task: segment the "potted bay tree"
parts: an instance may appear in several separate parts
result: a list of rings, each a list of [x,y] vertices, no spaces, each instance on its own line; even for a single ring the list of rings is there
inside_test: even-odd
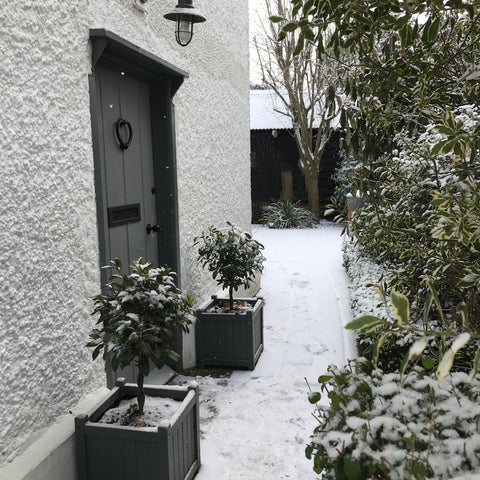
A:
[[[129,274],[123,272],[119,259],[112,261],[114,273],[99,295],[94,297],[95,306],[93,314],[98,316],[98,321],[90,336],[87,346],[93,348],[93,360],[102,354],[114,370],[134,363],[138,372],[136,383],[126,383],[124,378],[119,378],[108,396],[87,414],[79,415],[75,418],[78,472],[79,480],[110,479],[127,480],[136,479],[189,480],[194,477],[200,465],[198,395],[198,388],[194,383],[187,387],[150,385],[143,385],[153,365],[161,369],[167,357],[179,358],[172,347],[175,330],[187,332],[194,318],[193,298],[185,295],[176,287],[173,272],[168,268],[156,268],[150,263],[144,263],[141,258],[134,261]]]
[[[215,295],[197,310],[196,338],[197,366],[245,367],[253,370],[263,350],[263,308],[264,302],[261,297],[249,298],[234,298],[234,292],[241,287],[249,288],[256,274],[262,272],[265,259],[261,252],[265,248],[248,233],[243,231],[228,221],[226,229],[219,229],[211,226],[193,241],[198,250],[198,258],[203,267],[210,271],[214,280],[228,293],[228,298],[219,298]]]

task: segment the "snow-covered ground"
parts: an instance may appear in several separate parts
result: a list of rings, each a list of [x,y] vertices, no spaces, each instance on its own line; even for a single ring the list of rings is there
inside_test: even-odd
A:
[[[305,378],[315,390],[318,376],[324,373],[329,364],[344,365],[347,358],[355,357],[354,337],[342,327],[351,319],[347,279],[342,260],[340,228],[323,221],[318,228],[299,230],[272,230],[256,224],[253,228],[253,236],[265,246],[264,254],[267,259],[260,294],[265,299],[264,322],[264,337],[265,349],[254,371],[235,371],[232,375],[218,378],[199,376],[195,378],[200,387],[201,441],[202,466],[195,480],[278,480],[282,479],[305,480],[320,478],[312,471],[312,462],[305,458],[304,450],[315,425],[315,420],[312,416],[313,408],[308,401],[308,388]],[[192,380],[178,376],[177,382]]]

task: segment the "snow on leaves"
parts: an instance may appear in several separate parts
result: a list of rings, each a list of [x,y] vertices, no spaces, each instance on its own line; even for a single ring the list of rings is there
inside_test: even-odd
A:
[[[327,408],[316,409],[315,415],[319,423],[306,450],[307,457],[313,459],[315,472],[323,474],[324,480],[382,478],[393,480],[402,480],[406,478],[434,478],[438,480],[454,479],[480,468],[480,382],[478,378],[469,384],[467,374],[457,374],[449,380],[440,384],[420,368],[415,368],[408,376],[402,389],[399,373],[386,374],[380,370],[373,370],[370,375],[362,372],[361,359],[343,368],[332,366],[328,369],[329,375],[321,377],[321,390],[338,399]]]

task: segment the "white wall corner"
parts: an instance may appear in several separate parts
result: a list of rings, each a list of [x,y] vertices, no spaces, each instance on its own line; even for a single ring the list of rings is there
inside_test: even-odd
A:
[[[88,412],[110,391],[103,387],[87,396],[71,410],[70,414],[61,416],[51,427],[45,429],[39,437],[21,454],[11,462],[0,468],[0,479],[5,480],[77,480],[76,462],[74,417],[78,414]]]

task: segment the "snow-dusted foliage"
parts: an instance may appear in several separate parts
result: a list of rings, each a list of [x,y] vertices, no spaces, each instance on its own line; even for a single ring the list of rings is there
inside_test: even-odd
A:
[[[185,295],[176,287],[173,272],[168,268],[154,268],[152,263],[144,263],[141,258],[133,262],[130,274],[123,273],[120,260],[116,259],[111,263],[114,273],[104,288],[104,292],[94,297],[95,305],[93,315],[99,315],[97,325],[90,335],[91,341],[86,345],[93,348],[93,356],[94,360],[102,351],[104,360],[109,359],[113,370],[125,367],[133,363],[138,367],[138,402],[139,412],[142,413],[145,400],[143,389],[143,379],[150,373],[151,363],[161,369],[167,356],[178,360],[178,356],[172,347],[176,329],[186,332],[194,319],[193,298]]]
[[[252,238],[251,234],[243,231],[227,221],[228,228],[220,230],[211,225],[207,232],[202,232],[201,236],[195,238],[194,246],[198,248],[198,257],[203,267],[207,267],[218,284],[229,291],[230,310],[233,310],[233,291],[237,291],[240,286],[249,287],[254,275],[258,272],[262,272],[265,259],[261,253],[264,246]]]
[[[478,253],[480,249],[480,167],[474,146],[469,139],[474,139],[480,123],[480,109],[467,105],[445,114],[441,122],[427,126],[424,132],[413,139],[405,135],[397,134],[395,141],[398,147],[391,157],[380,158],[371,164],[352,171],[353,183],[361,190],[363,203],[348,223],[347,229],[356,240],[357,248],[350,247],[350,252],[363,252],[362,261],[346,262],[347,268],[370,261],[369,255],[387,267],[388,274],[383,276],[383,288],[387,294],[390,289],[404,292],[409,298],[412,311],[411,321],[424,328],[448,331],[454,322],[462,329],[477,333],[480,325],[480,298],[479,294],[480,266]],[[390,371],[393,357],[398,365],[408,346],[416,338],[407,332],[398,332],[395,343],[390,342],[389,351],[379,357],[381,366]],[[359,351],[366,356],[371,350],[372,337],[374,342],[385,333],[380,327],[359,338]],[[473,336],[461,360],[458,356],[456,362],[460,368],[470,369],[478,341]],[[444,342],[430,342],[429,351],[439,361],[446,349]],[[385,318],[386,312],[380,313],[356,311],[353,316],[370,314]],[[374,276],[367,283],[378,284],[380,275]],[[364,292],[352,295],[354,303],[356,297],[362,299]],[[432,298],[438,298],[438,303],[432,308]],[[350,269],[349,276],[355,277],[355,269]],[[437,353],[430,350],[439,346]],[[452,329],[452,337],[458,332]]]
[[[385,314],[385,308],[379,296],[372,285],[388,279],[388,269],[381,265],[350,238],[345,237],[343,243],[343,257],[344,263],[349,279],[350,306],[354,317],[365,315],[370,315],[381,316]]]
[[[311,212],[301,206],[300,202],[292,202],[287,200],[274,202],[264,207],[262,216],[260,220],[261,222],[271,228],[300,228],[311,227],[316,223],[315,218]]]
[[[480,410],[478,406],[480,383],[474,366],[471,377],[459,371],[449,372],[456,354],[463,348],[463,367],[471,368],[476,334],[475,309],[477,305],[479,228],[478,164],[473,150],[460,151],[459,138],[449,146],[445,143],[446,127],[474,136],[479,120],[477,108],[466,106],[445,117],[442,125],[432,125],[414,141],[400,135],[395,139],[399,148],[392,157],[363,168],[364,182],[363,197],[366,205],[354,215],[350,228],[358,241],[346,239],[344,243],[344,260],[351,283],[351,300],[354,317],[364,317],[364,324],[374,325],[375,316],[387,329],[375,326],[366,334],[359,336],[359,351],[372,355],[378,340],[388,333],[390,326],[396,330],[394,341],[383,341],[378,364],[387,369],[371,368],[371,362],[363,362],[344,368],[330,367],[328,373],[319,378],[322,391],[328,394],[330,407],[318,407],[318,424],[306,455],[314,459],[315,471],[323,473],[325,479],[357,479],[382,478],[390,480],[416,479],[474,479],[480,468]],[[398,322],[387,320],[398,315],[398,311],[392,312],[373,286],[382,286],[385,294],[392,287],[400,287],[410,295],[415,323],[401,327]],[[399,370],[402,357],[406,353],[405,366],[422,358],[423,368],[416,366],[405,376]],[[421,357],[425,347],[435,345],[435,339],[441,339],[435,359],[431,354]],[[405,303],[405,317],[410,321],[408,298],[398,295]],[[313,392],[310,397],[313,404],[320,399],[319,392]],[[457,328],[451,323],[458,319]]]
[[[331,178],[335,185],[334,194],[331,205],[327,205],[327,210],[325,211],[325,215],[336,215],[335,221],[341,221],[348,216],[348,198],[352,198],[357,197],[357,191],[352,192],[353,186],[351,180],[354,174],[355,170],[361,168],[361,162],[353,157],[351,156],[344,156],[337,166]]]
[[[394,318],[394,313],[389,303],[382,297],[387,291],[391,276],[387,267],[379,263],[358,244],[346,236],[343,243],[343,258],[349,281],[350,305],[354,319],[365,316],[381,319]],[[380,326],[376,329],[372,329],[367,333],[357,332],[357,348],[360,355],[372,358],[375,351],[375,361],[378,367],[390,372],[398,371],[402,359],[418,335],[411,332],[401,331],[392,332],[388,342],[384,341],[377,352],[374,348],[379,340],[386,332]]]
[[[416,367],[406,378],[402,389],[398,373],[387,374],[377,369],[366,375],[357,361],[344,368],[330,366],[328,374],[320,377],[321,391],[312,393],[311,397],[316,403],[323,392],[330,400],[330,407],[318,406],[316,414],[319,424],[316,428],[306,452],[308,457],[313,458],[316,472],[323,473],[323,480],[383,478],[389,480],[422,479],[448,480],[469,478],[465,475],[480,470],[480,382],[478,378],[469,384],[467,374],[458,374],[440,384],[423,370]]]
[[[480,265],[478,253],[480,249],[480,186],[480,166],[475,145],[480,123],[480,110],[473,106],[463,106],[453,112],[447,112],[439,123],[427,127],[423,133],[413,138],[399,133],[395,138],[398,149],[390,156],[378,159],[354,172],[353,184],[361,191],[363,204],[349,222],[349,231],[371,255],[390,266],[391,274],[391,285],[418,300],[417,311],[421,311],[428,296],[425,279],[431,278],[451,322],[460,318],[456,306],[462,304],[468,304],[468,326],[477,330],[480,323],[480,298],[478,292],[480,284]]]

